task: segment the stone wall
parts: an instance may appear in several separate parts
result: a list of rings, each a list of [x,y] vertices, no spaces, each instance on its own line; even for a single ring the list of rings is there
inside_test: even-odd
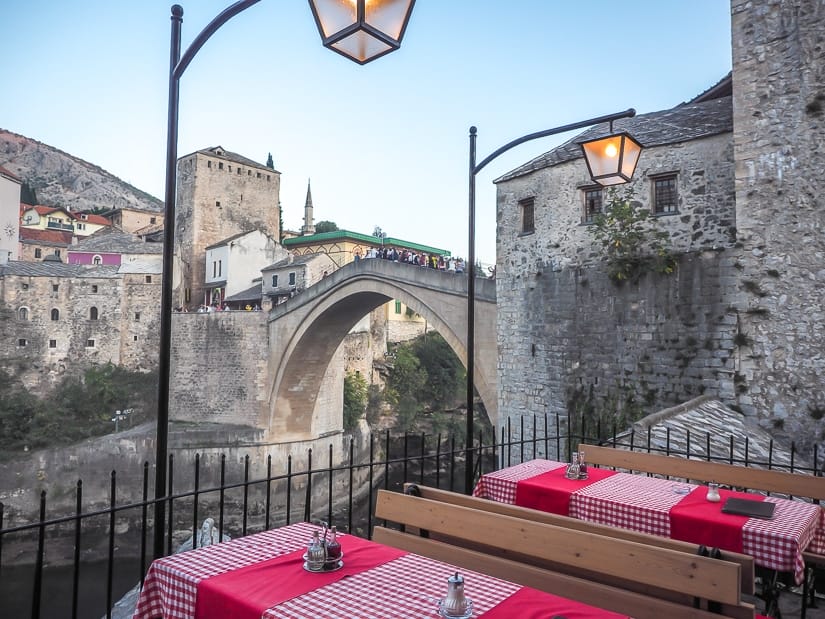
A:
[[[94,277],[91,273],[89,277],[73,278],[6,275],[1,279],[3,301],[8,313],[1,322],[5,345],[0,348],[0,357],[4,366],[19,376],[26,386],[41,394],[57,382],[65,372],[94,363],[120,362],[120,339],[119,330],[122,281],[116,277]],[[97,309],[97,320],[89,319],[92,306]]]
[[[537,286],[516,284],[506,302],[499,299],[499,419],[537,414],[565,417],[576,400],[581,405],[592,393],[596,406],[637,417],[708,393],[730,401],[734,394],[734,379],[741,354],[735,339],[738,317],[725,300],[725,290],[739,271],[734,267],[735,257],[725,250],[684,255],[674,276],[648,275],[637,282],[616,286],[598,266],[573,268],[543,273]]]
[[[265,312],[217,312],[213,313],[177,313],[172,316],[172,338],[169,418],[183,421],[219,423],[258,427],[267,420],[262,414],[269,399],[267,388],[267,362],[269,354],[267,318]]]
[[[825,6],[821,1],[799,0],[732,0],[734,111],[737,224],[741,249],[742,289],[734,301],[743,313],[742,330],[750,343],[741,367],[743,392],[737,401],[745,412],[758,418],[764,426],[784,431],[800,440],[821,440],[822,417],[825,413],[825,296],[825,205],[822,188],[825,163]]]

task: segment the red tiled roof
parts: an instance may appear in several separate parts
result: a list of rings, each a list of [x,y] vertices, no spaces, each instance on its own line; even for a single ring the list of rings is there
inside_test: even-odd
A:
[[[45,230],[21,227],[20,230],[20,241],[35,241],[55,243],[61,243],[67,245],[71,244],[72,233],[67,231]]]
[[[111,225],[111,221],[109,219],[98,214],[86,213],[79,213],[77,214],[73,214],[76,220],[94,224],[98,225],[102,225],[106,226]]]

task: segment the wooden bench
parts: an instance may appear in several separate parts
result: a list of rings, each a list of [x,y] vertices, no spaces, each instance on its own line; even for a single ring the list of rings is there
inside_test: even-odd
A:
[[[372,536],[376,541],[565,597],[643,619],[660,619],[666,612],[668,619],[711,619],[720,616],[747,619],[754,618],[754,608],[741,598],[742,564],[733,561],[703,557],[687,552],[594,533],[456,504],[381,490],[378,494],[375,517],[404,526],[402,531],[376,525]],[[709,605],[717,606],[719,614],[706,611]],[[429,538],[414,533],[413,529],[428,532]],[[700,601],[701,608],[693,607],[696,600]]]
[[[680,457],[639,452],[585,444],[581,444],[578,449],[585,452],[585,460],[588,464],[649,473],[704,482],[715,482],[732,487],[778,493],[820,501],[825,498],[825,477],[754,468]]]
[[[404,485],[405,493],[415,493],[423,498],[529,520],[599,535],[621,539],[696,555],[699,551],[699,545],[668,538],[589,522],[519,506],[506,504],[439,489],[409,483]],[[754,595],[754,561],[752,557],[744,554],[720,550],[722,560],[735,562],[741,566],[741,576],[740,589],[743,594]]]
[[[703,482],[714,482],[736,488],[784,494],[793,497],[803,497],[819,503],[825,498],[825,477],[754,468],[673,456],[631,451],[580,443],[579,450],[585,452],[585,460],[588,464],[632,471],[636,471]],[[825,567],[825,556],[803,550],[803,557],[807,566]],[[803,601],[802,617],[804,617],[808,602],[810,581],[806,574],[803,592]]]

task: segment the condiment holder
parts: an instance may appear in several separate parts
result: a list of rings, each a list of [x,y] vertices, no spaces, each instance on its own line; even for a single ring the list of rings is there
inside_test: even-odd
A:
[[[718,484],[714,482],[710,482],[708,485],[706,500],[710,502],[719,502],[721,498],[719,492],[719,488]]]
[[[472,601],[464,595],[464,578],[457,572],[448,578],[448,587],[446,596],[439,602],[438,613],[441,617],[448,619],[466,619],[472,616]]]
[[[587,466],[584,457],[584,451],[580,452],[572,452],[571,457],[571,461],[567,466],[565,473],[565,478],[575,480],[579,479],[583,480],[588,478]]]
[[[315,530],[303,556],[304,561],[303,567],[306,571],[315,572],[329,572],[343,568],[343,552],[337,538],[336,527],[328,528],[327,523],[321,521],[322,531]],[[327,537],[328,531],[332,533],[329,541]]]

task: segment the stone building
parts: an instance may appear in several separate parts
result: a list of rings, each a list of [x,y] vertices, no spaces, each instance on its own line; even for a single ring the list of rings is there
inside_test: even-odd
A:
[[[268,308],[281,303],[319,281],[326,275],[333,272],[337,267],[327,253],[317,253],[295,257],[291,254],[287,257],[262,269],[262,295],[269,300]]]
[[[605,193],[590,182],[576,142],[608,130],[599,126],[497,179],[497,276],[500,418],[510,415],[559,414],[602,411],[621,425],[640,416],[703,395],[714,396],[764,427],[791,434],[803,431],[810,442],[825,410],[823,304],[825,253],[821,231],[825,214],[817,189],[823,157],[815,145],[823,140],[825,14],[799,0],[733,1],[733,74],[694,100],[667,110],[615,122],[615,129],[628,131],[645,146],[631,187],[637,204],[650,210],[678,258],[678,270],[671,276],[648,272],[620,287],[608,278],[601,251],[587,230],[593,214],[604,203]]]
[[[32,228],[21,227],[19,231],[19,250],[18,259],[22,261],[42,261],[48,256],[54,255],[62,260],[67,255],[67,251],[72,241],[73,234],[67,231],[53,230],[43,230]]]
[[[174,305],[188,305],[199,302],[205,295],[206,272],[204,259],[206,248],[214,245],[233,235],[257,230],[274,239],[279,239],[279,202],[280,172],[217,146],[196,152],[178,159],[178,186],[175,231],[175,268],[173,284],[175,291]]]
[[[5,368],[13,368],[28,387],[39,390],[49,386],[65,372],[87,367],[91,364],[111,362],[135,369],[143,369],[157,364],[158,303],[160,283],[160,269],[158,265],[88,266],[61,263],[55,259],[41,262],[11,262],[0,268],[0,299],[4,316],[0,323],[4,345],[0,347],[0,361]]]
[[[122,207],[108,211],[104,214],[111,222],[116,227],[126,232],[135,233],[150,226],[162,226],[164,219],[163,213],[152,210]]]

